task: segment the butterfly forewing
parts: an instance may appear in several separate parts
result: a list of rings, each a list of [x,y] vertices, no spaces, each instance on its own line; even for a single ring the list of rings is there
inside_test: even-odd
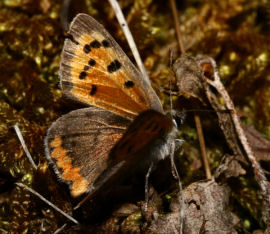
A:
[[[82,109],[73,111],[65,115],[52,124],[48,131],[45,141],[46,155],[50,162],[54,165],[54,169],[58,176],[65,182],[69,184],[71,192],[74,197],[78,196],[90,190],[93,183],[99,175],[107,166],[107,161],[109,153],[114,144],[119,140],[130,123],[129,119],[122,117],[111,112],[94,107]]]
[[[141,112],[147,109],[152,109],[163,112],[160,102],[156,94],[152,88],[144,79],[141,74],[130,61],[120,47],[105,29],[98,22],[88,15],[84,14],[80,14],[72,21],[69,32],[74,39],[66,39],[62,54],[62,60],[60,70],[61,83],[64,94],[84,103],[100,107],[129,118],[133,118]]]

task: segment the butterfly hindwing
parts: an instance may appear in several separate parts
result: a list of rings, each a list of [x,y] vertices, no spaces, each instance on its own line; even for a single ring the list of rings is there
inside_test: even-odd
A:
[[[120,184],[128,178],[141,174],[145,174],[149,168],[150,164],[156,165],[158,161],[163,159],[170,154],[171,144],[173,144],[177,130],[171,118],[159,112],[152,110],[148,110],[138,115],[129,126],[123,135],[115,144],[109,154],[107,167],[100,175],[94,183],[93,190],[91,190],[89,196],[94,196],[101,191],[103,192],[109,189],[111,189],[112,185]]]
[[[121,137],[130,123],[129,119],[122,117],[111,112],[94,107],[90,107],[73,111],[56,120],[49,129],[45,141],[46,155],[49,161],[53,164],[55,172],[65,182],[69,184],[71,192],[74,197],[78,196],[90,190],[92,185],[99,175],[107,166],[107,161],[110,150]]]
[[[139,71],[135,67],[119,46],[106,30],[95,20],[91,16],[84,14],[80,14],[75,17],[71,24],[69,32],[73,39],[66,39],[62,54],[62,57],[60,69],[61,85],[64,94],[83,103],[100,107],[129,118],[133,118],[141,112],[147,109],[152,109],[163,112],[160,102],[156,94],[152,88],[144,79]]]

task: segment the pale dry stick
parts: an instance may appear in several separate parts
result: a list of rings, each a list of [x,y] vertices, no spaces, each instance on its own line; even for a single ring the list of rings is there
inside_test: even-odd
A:
[[[63,225],[54,232],[53,234],[57,234],[61,232],[67,225],[66,223]]]
[[[6,234],[10,233],[9,232],[1,228],[0,229],[1,233]]]
[[[199,115],[195,113],[194,115],[194,119],[197,131],[201,152],[204,168],[206,174],[206,178],[210,180],[212,176],[211,173],[209,162],[207,157],[205,144],[203,132]],[[170,0],[170,3],[173,14],[174,22],[177,38],[181,53],[185,53],[185,51],[181,34],[180,27],[178,19],[178,15],[176,7],[175,0]]]
[[[43,232],[47,230],[44,228],[44,218],[41,223],[40,230],[40,232]]]
[[[43,201],[46,203],[58,212],[60,213],[71,221],[75,223],[75,224],[79,224],[79,222],[75,219],[66,213],[49,201],[40,194],[26,185],[22,183],[14,183],[18,186],[27,190],[38,197]]]
[[[132,35],[130,31],[127,23],[125,19],[121,9],[117,1],[115,0],[109,0],[110,3],[114,11],[120,25],[123,31],[133,55],[138,66],[146,82],[150,85],[152,85],[151,84],[150,80],[143,63],[139,53]]]
[[[206,79],[206,82],[214,87],[222,97],[224,99],[226,106],[228,110],[231,110],[231,114],[232,120],[233,122],[240,141],[244,149],[246,154],[252,165],[254,171],[255,177],[260,187],[261,187],[262,193],[267,202],[269,207],[268,207],[270,210],[270,183],[268,182],[263,170],[260,165],[257,161],[255,156],[249,144],[246,136],[240,122],[235,110],[235,107],[228,93],[224,87],[220,79],[215,61],[210,57],[209,57],[211,64],[214,69],[214,80]]]
[[[27,157],[34,168],[37,169],[37,166],[34,161],[26,145],[21,132],[17,124],[16,123],[13,127],[17,135],[20,142]]]

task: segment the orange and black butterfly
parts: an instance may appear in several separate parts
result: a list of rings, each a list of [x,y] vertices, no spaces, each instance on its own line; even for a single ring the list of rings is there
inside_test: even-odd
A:
[[[60,72],[60,82],[62,91],[67,97],[90,106],[89,107],[72,111],[56,120],[49,129],[45,140],[46,156],[53,165],[55,171],[60,178],[70,186],[71,194],[76,197],[86,193],[93,194],[97,191],[121,180],[128,175],[133,175],[137,173],[146,173],[149,167],[156,165],[158,161],[174,154],[175,149],[182,144],[182,140],[176,140],[177,127],[173,119],[165,115],[159,99],[155,92],[108,32],[98,22],[88,15],[79,13],[72,22],[69,32],[73,39],[66,39],[62,53]]]

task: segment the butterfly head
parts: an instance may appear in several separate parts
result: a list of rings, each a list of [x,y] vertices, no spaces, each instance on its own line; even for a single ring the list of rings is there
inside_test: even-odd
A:
[[[186,118],[186,112],[184,111],[179,112],[179,111],[172,110],[167,112],[166,111],[166,115],[170,118],[171,118],[173,123],[174,123],[174,127],[178,129],[180,125],[182,125],[184,122]]]

